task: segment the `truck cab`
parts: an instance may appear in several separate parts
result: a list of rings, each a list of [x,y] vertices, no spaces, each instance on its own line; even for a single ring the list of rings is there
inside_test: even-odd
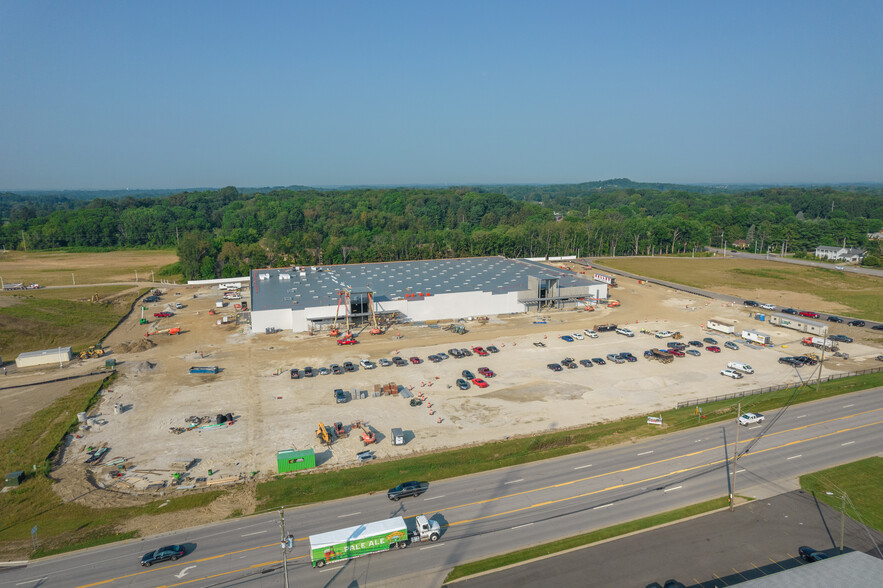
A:
[[[409,538],[411,542],[425,541],[436,542],[440,536],[440,526],[437,521],[428,519],[426,516],[421,514],[416,516],[414,520],[416,528],[413,530],[409,530]]]

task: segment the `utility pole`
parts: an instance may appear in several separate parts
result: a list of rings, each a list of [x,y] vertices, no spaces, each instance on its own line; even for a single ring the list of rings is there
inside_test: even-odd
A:
[[[289,582],[287,566],[287,555],[289,550],[293,548],[293,535],[286,535],[284,523],[284,507],[280,509],[280,513],[281,541],[280,543],[282,551],[284,582],[284,587],[289,588]]]
[[[841,497],[841,523],[840,546],[840,552],[843,553],[844,543],[845,517],[845,507],[846,495],[842,490],[840,491]],[[826,491],[826,495],[833,496],[836,495],[832,492]]]
[[[736,474],[738,454],[739,432],[739,428],[738,419],[741,414],[741,403],[739,401],[737,411],[737,423],[735,443],[733,453],[733,466],[731,486],[730,505],[730,512],[734,511],[735,490],[736,484]]]
[[[823,339],[821,359],[819,363],[819,372],[817,380],[816,393],[818,396],[822,374],[822,370],[825,357],[825,351],[827,346],[828,340],[828,328],[827,325],[824,332]]]

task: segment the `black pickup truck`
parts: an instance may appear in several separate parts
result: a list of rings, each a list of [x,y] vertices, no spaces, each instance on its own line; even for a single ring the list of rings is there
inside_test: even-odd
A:
[[[408,481],[388,490],[388,498],[391,500],[396,501],[402,498],[410,496],[418,496],[424,493],[429,489],[429,482]]]

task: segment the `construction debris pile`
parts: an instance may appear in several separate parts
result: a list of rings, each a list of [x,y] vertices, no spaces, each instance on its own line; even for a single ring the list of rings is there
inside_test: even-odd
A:
[[[158,344],[146,338],[133,342],[126,342],[116,346],[117,352],[122,353],[135,353],[150,350]]]
[[[219,428],[234,424],[235,420],[231,412],[224,414],[219,414],[215,417],[207,416],[197,417],[199,416],[190,416],[184,419],[187,424],[185,427],[169,427],[170,432],[174,434],[181,434],[196,429],[202,430]]]

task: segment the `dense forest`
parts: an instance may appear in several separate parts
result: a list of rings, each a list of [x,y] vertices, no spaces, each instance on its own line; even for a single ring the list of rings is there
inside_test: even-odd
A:
[[[549,186],[506,186],[435,189],[355,189],[323,191],[304,188],[241,192],[233,187],[160,196],[97,198],[88,201],[63,195],[0,194],[0,244],[8,248],[33,250],[69,247],[176,247],[186,278],[242,276],[249,268],[295,264],[326,264],[468,256],[638,255],[700,251],[705,247],[740,246],[750,251],[792,252],[800,256],[820,245],[845,245],[871,250],[868,264],[878,264],[880,243],[868,241],[867,234],[883,228],[883,189],[775,188],[732,193],[705,187],[694,190],[613,180],[588,184]]]

